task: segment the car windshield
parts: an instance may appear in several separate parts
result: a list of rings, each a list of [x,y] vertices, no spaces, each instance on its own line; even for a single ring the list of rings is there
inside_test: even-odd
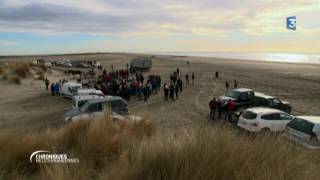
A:
[[[234,98],[238,98],[240,95],[240,93],[236,91],[227,91],[225,95],[228,97]]]
[[[273,105],[278,105],[282,102],[280,100],[275,98],[274,100],[273,98]]]
[[[82,107],[81,106],[79,110],[81,111],[79,112],[85,112],[85,111],[90,105],[90,103],[86,102],[88,103],[85,103]]]

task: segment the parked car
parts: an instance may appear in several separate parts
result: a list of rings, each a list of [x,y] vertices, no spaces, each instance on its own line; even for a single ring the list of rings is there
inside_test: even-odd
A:
[[[80,108],[74,109],[67,112],[66,112],[64,117],[66,122],[67,121],[74,121],[82,119],[87,119],[91,118],[95,119],[98,118],[102,118],[104,114],[104,109],[107,108],[111,108],[112,112],[114,112],[118,114],[127,114],[128,112],[127,102],[123,99],[121,97],[115,96],[107,96],[107,97],[100,99],[94,99],[90,100]]]
[[[44,66],[48,67],[52,67],[53,66],[51,62],[46,62],[45,61]]]
[[[240,117],[238,123],[238,127],[242,128],[248,131],[257,133],[260,132],[275,132],[284,131],[287,124],[295,118],[291,115],[279,110],[275,109],[260,107],[256,107],[254,108],[249,108],[243,112],[243,113]]]
[[[61,94],[63,97],[72,98],[77,93],[78,89],[82,88],[82,84],[73,82],[67,82],[63,84],[61,88]]]
[[[266,95],[262,93],[255,92],[255,95],[253,105],[255,107],[268,107],[276,109],[278,109],[285,112],[290,113],[292,109],[290,103],[285,101],[282,101],[278,98],[272,96]]]
[[[67,67],[72,67],[72,66],[71,62],[64,62],[63,61],[62,66]]]
[[[80,108],[88,101],[94,99],[102,99],[103,97],[104,96],[92,95],[77,95],[73,97],[72,100],[72,108],[75,109]]]
[[[297,117],[288,124],[287,123],[286,130],[286,134],[290,142],[291,142],[302,145],[303,146],[310,149],[320,149],[320,116],[297,116]]]
[[[237,89],[233,89],[226,92],[224,96],[220,96],[219,98],[225,103],[229,100],[231,99],[232,100],[235,102],[237,110],[238,109],[244,109],[248,107],[252,106],[255,94],[253,90],[244,88],[239,88]]]
[[[102,91],[101,90],[91,89],[78,89],[76,95],[82,96],[85,95],[95,95],[104,97],[104,95]]]

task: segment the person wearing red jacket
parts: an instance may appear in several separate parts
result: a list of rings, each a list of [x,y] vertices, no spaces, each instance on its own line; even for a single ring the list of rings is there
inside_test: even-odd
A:
[[[210,120],[215,120],[215,114],[217,107],[217,102],[216,98],[213,98],[209,103],[210,112],[209,116]]]
[[[235,110],[236,110],[236,106],[235,102],[230,99],[227,104],[226,107],[226,112],[225,121],[229,120],[227,121],[231,122],[232,118],[232,115]]]

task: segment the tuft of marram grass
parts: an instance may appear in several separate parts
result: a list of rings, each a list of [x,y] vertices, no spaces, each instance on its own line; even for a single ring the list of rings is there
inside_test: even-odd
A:
[[[21,78],[26,78],[29,73],[30,73],[29,68],[30,68],[30,64],[24,63],[20,63],[22,64],[18,64],[12,67],[13,73],[15,75]]]

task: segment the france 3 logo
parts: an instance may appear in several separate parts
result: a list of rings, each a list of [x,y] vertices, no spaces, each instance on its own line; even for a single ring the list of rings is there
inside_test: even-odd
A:
[[[287,29],[292,30],[296,30],[296,16],[290,16],[292,17],[287,17],[287,22],[286,20],[287,24]]]

